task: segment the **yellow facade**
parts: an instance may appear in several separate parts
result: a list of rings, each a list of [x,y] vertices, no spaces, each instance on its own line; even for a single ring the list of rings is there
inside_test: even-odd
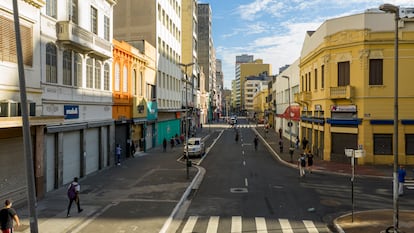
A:
[[[326,160],[344,162],[349,160],[345,155],[344,148],[359,149],[365,151],[365,157],[357,159],[359,164],[393,164],[393,138],[394,97],[394,40],[393,15],[378,13],[365,13],[326,21],[314,32],[308,33],[303,46],[300,65],[300,93],[295,95],[295,101],[301,104],[302,117],[300,130],[301,138],[306,137],[309,141],[309,148],[317,155]],[[414,97],[412,87],[412,66],[414,62],[414,21],[401,21],[399,31],[399,97],[398,146],[399,162],[403,164],[414,164],[413,144],[414,136]],[[374,81],[373,77],[379,78]]]
[[[269,109],[267,107],[266,99],[268,95],[268,89],[263,89],[256,93],[253,98],[253,107],[254,111],[256,114],[256,118],[259,122],[263,122],[265,118],[265,110]]]

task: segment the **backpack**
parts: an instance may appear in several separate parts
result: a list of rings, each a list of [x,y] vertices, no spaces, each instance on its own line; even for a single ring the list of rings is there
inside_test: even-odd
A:
[[[300,163],[302,167],[305,167],[306,166],[306,162],[305,158],[300,158]]]
[[[76,195],[76,186],[78,186],[71,183],[69,189],[67,190],[67,194],[68,198],[72,200],[73,199],[75,199]]]

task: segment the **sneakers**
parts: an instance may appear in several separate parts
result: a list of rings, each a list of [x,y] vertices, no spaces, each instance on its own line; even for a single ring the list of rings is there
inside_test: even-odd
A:
[[[66,217],[70,217],[70,213],[69,215],[68,213]]]
[[[79,212],[77,213],[81,213],[83,210],[83,209],[81,209],[77,211]]]

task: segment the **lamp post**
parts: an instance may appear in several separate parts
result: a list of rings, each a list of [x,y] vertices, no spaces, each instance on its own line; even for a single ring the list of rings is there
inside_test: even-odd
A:
[[[187,72],[187,67],[194,65],[194,63],[190,63],[186,64],[179,63],[179,65],[184,67],[185,71],[185,86],[186,104],[185,125],[186,129],[185,130],[186,150],[186,171],[187,179],[189,179],[189,169],[190,163],[188,153],[188,124],[189,126],[188,119],[188,102],[187,85],[188,81]]]
[[[393,169],[393,207],[394,211],[393,218],[393,229],[398,231],[398,176],[397,172],[398,166],[398,31],[399,11],[399,7],[391,4],[383,4],[378,8],[382,11],[389,13],[395,13],[395,32],[394,51],[395,55],[394,60],[394,121],[393,123],[394,129],[393,146],[394,144],[393,151],[394,160]]]
[[[288,100],[289,116],[289,120],[288,124],[290,137],[290,147],[289,149],[293,148],[292,141],[292,126],[293,126],[291,118],[291,99],[290,97],[291,93],[290,82],[290,78],[291,77],[287,76],[284,75],[280,77],[285,78],[288,80],[288,87],[289,91]]]

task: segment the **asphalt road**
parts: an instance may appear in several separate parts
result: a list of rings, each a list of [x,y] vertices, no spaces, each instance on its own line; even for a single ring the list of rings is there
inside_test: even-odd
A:
[[[328,174],[307,174],[305,178],[299,178],[298,170],[280,164],[267,150],[260,142],[257,152],[255,151],[253,141],[254,133],[247,125],[239,124],[240,141],[235,142],[235,130],[227,127],[220,136],[205,158],[201,161],[201,165],[206,171],[203,181],[194,195],[182,220],[181,224],[176,232],[207,232],[214,228],[213,232],[242,232],[331,232],[333,219],[351,210],[358,211],[372,209],[392,208],[392,195],[389,180],[377,178],[369,178],[355,177],[353,182],[347,177]],[[414,205],[409,198],[402,198],[400,202],[402,208],[412,209]]]

